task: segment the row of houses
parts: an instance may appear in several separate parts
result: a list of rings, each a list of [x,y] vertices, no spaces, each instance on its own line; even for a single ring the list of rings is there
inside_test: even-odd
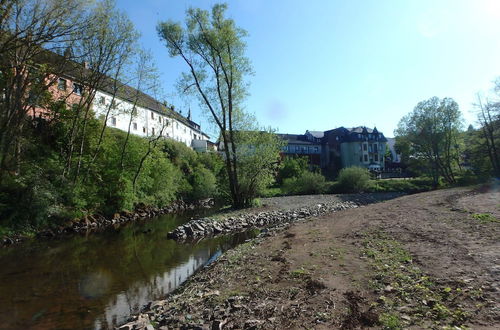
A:
[[[369,128],[361,126],[359,127],[349,128],[341,127],[326,131],[311,131],[307,130],[304,134],[278,134],[287,143],[282,149],[283,156],[300,156],[307,157],[311,165],[322,169],[324,173],[336,173],[342,168],[354,166],[364,167],[371,170],[380,171],[391,165],[387,163],[386,150],[391,152],[390,163],[399,162],[399,157],[394,149],[394,141],[385,137],[383,133],[378,131],[377,128]]]
[[[124,131],[128,131],[132,134],[143,137],[159,137],[170,138],[198,151],[216,150],[216,145],[209,141],[210,137],[202,131],[200,125],[192,120],[189,110],[187,118],[165,102],[160,101],[145,93],[120,82],[107,77],[92,91],[76,78],[75,71],[84,72],[85,68],[80,68],[85,64],[72,63],[72,67],[56,75],[52,75],[46,80],[53,81],[47,88],[54,99],[64,101],[68,107],[73,108],[82,103],[82,99],[93,93],[91,105],[94,115],[108,126]],[[34,105],[33,110],[33,116],[45,116],[50,115],[48,110]],[[57,61],[61,55],[51,53],[48,61]]]

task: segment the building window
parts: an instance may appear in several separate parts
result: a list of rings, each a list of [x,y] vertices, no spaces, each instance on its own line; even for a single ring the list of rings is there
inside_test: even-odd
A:
[[[370,147],[368,148],[370,153],[371,151],[372,153],[372,145],[371,144],[367,147]]]
[[[111,104],[111,108],[114,109],[117,107],[117,104],[115,100],[112,100]]]
[[[365,153],[364,158],[364,162],[368,162],[368,157]]]
[[[158,118],[159,123],[162,123],[162,119],[160,115]]]
[[[179,128],[179,124],[177,122],[176,124],[176,128],[178,129]]]
[[[319,152],[319,147],[315,146],[317,147],[314,147],[314,152],[317,152],[315,153]]]
[[[138,123],[133,123],[133,129],[136,130],[137,130],[138,125],[136,124]]]
[[[155,113],[151,112],[151,119],[154,119],[154,114]]]
[[[103,96],[101,96],[99,100],[99,104],[104,105],[105,103],[105,97]]]
[[[360,142],[359,147],[359,151],[362,151],[362,145]]]
[[[66,83],[67,83],[65,79],[61,78],[59,78],[58,81],[58,89],[61,90],[65,91],[66,89]]]
[[[373,144],[373,146],[374,152],[378,152],[378,145],[377,144]]]
[[[78,95],[82,95],[83,91],[83,86],[79,84],[73,83],[73,93],[74,93]]]
[[[111,124],[114,126],[116,126],[116,119],[117,118],[113,117],[111,119]]]
[[[146,127],[143,127],[143,133],[146,133]]]
[[[363,150],[366,151],[367,151],[367,144],[363,144]]]
[[[375,153],[374,158],[377,163],[379,161],[378,156],[378,154],[376,154]]]
[[[359,162],[363,162],[363,158],[361,155],[359,158]]]
[[[155,135],[155,130],[153,126],[152,131],[152,135]]]
[[[300,146],[296,146],[295,149],[296,152],[300,152]]]

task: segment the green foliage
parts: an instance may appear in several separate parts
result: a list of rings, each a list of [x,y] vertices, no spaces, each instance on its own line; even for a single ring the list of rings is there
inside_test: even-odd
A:
[[[354,193],[359,192],[366,190],[369,186],[370,178],[370,174],[368,170],[364,168],[354,166],[352,167],[345,168],[340,171],[337,181],[339,189],[344,192]]]
[[[249,59],[245,55],[246,45],[243,39],[248,34],[243,29],[239,28],[233,20],[226,17],[227,4],[215,4],[210,11],[192,7],[186,11],[185,26],[172,21],[161,22],[157,27],[158,34],[165,43],[171,57],[179,57],[189,66],[189,71],[183,74],[178,85],[182,93],[191,93],[198,98],[201,107],[212,121],[219,129],[223,146],[226,173],[221,176],[222,189],[220,195],[231,201],[233,207],[245,207],[251,205],[252,201],[273,179],[275,157],[274,142],[257,131],[253,118],[244,111],[243,102],[247,95],[248,84],[246,78],[252,71]],[[267,139],[260,145],[262,138]]]
[[[462,144],[460,131],[462,127],[462,116],[457,103],[451,98],[440,99],[435,96],[427,100],[419,102],[412,112],[401,119],[395,132],[396,136],[397,149],[401,151],[405,162],[412,167],[416,167],[416,171],[422,171],[433,177],[436,187],[441,176],[450,184],[455,182],[455,176],[461,161]]]
[[[282,189],[285,194],[293,195],[300,194],[319,194],[323,193],[327,191],[328,185],[324,176],[318,173],[308,171],[304,171],[297,177],[288,178],[284,180]]]
[[[400,192],[413,193],[427,191],[434,189],[431,178],[413,178],[411,179],[393,179],[375,180],[371,180],[367,189],[368,192]]]
[[[142,165],[135,188],[133,182],[140,162],[150,147],[149,140],[136,136],[129,136],[123,159],[123,167],[120,163],[122,147],[126,139],[126,133],[109,127],[105,129],[100,151],[92,162],[101,127],[99,120],[89,119],[84,140],[84,151],[81,157],[80,176],[75,179],[74,170],[63,175],[65,166],[64,147],[70,129],[69,120],[64,120],[65,109],[60,109],[61,120],[51,125],[41,121],[42,129],[34,127],[25,138],[25,156],[20,169],[20,176],[7,176],[0,186],[0,226],[17,230],[57,225],[69,219],[92,213],[101,213],[109,215],[122,210],[131,210],[139,203],[162,207],[179,198],[190,200],[212,197],[218,192],[216,176],[222,167],[222,160],[215,154],[200,154],[188,148],[184,144],[170,140],[161,140],[149,153]]]
[[[191,184],[192,186],[191,198],[195,200],[199,200],[208,198],[216,196],[218,193],[217,183],[217,179],[213,172],[206,168],[200,165],[195,168],[191,181],[192,180]]]
[[[493,215],[486,213],[481,213],[477,214],[473,214],[472,217],[472,218],[481,222],[481,223],[496,222],[500,222],[500,220],[495,218]]]
[[[281,185],[285,179],[295,178],[299,177],[306,171],[308,171],[308,161],[306,157],[286,157],[282,162],[278,172],[277,181]]]
[[[239,193],[245,207],[253,204],[253,199],[262,194],[270,185],[274,183],[279,163],[279,154],[283,141],[275,134],[271,130],[265,131],[260,131],[254,130],[252,131],[245,131],[238,132],[237,139],[238,146],[236,158],[237,160],[237,171],[239,183]]]

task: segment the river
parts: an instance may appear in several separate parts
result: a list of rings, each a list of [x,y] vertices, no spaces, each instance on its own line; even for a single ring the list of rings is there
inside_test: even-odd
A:
[[[21,245],[0,250],[0,329],[107,329],[125,322],[130,314],[138,312],[143,305],[152,300],[160,299],[183,283],[190,275],[226,250],[239,244],[255,234],[244,233],[203,240],[198,243],[182,244],[166,238],[167,232],[188,221],[195,213],[166,215],[145,221],[141,221],[84,236],[76,235],[72,237],[55,240],[25,242]]]

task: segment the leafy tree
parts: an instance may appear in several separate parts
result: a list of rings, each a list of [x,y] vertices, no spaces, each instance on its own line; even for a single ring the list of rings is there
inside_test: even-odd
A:
[[[171,57],[180,57],[189,67],[188,73],[183,74],[180,84],[181,91],[192,92],[198,97],[201,106],[207,112],[220,131],[220,135],[225,155],[225,164],[230,195],[234,207],[243,207],[248,201],[247,193],[254,190],[255,182],[251,183],[248,179],[241,178],[240,163],[238,158],[242,153],[238,151],[239,145],[235,135],[236,131],[249,129],[245,125],[247,118],[243,110],[243,101],[247,95],[247,85],[244,77],[251,73],[250,63],[244,53],[246,46],[243,39],[246,35],[245,31],[237,27],[233,20],[225,17],[226,4],[215,4],[210,13],[205,10],[193,8],[187,10],[185,29],[179,23],[168,21],[159,24],[157,29],[161,39],[165,41],[168,50]]]
[[[281,184],[285,179],[294,178],[301,176],[304,172],[308,171],[308,159],[305,157],[286,157],[282,162],[278,172],[277,182]]]
[[[412,112],[405,116],[401,119],[395,132],[398,149],[407,152],[407,156],[424,162],[426,171],[433,179],[434,184],[437,185],[440,175],[449,183],[455,183],[455,178],[456,170],[460,163],[460,130],[462,127],[462,119],[458,105],[453,99],[449,98],[440,99],[436,97],[431,98],[418,103]]]
[[[279,152],[284,141],[270,129],[266,131],[259,131],[255,129],[251,131],[240,131],[235,134],[236,143],[239,145],[237,153],[237,172],[239,179],[239,194],[238,199],[240,199],[243,206],[250,206],[254,198],[263,193],[263,190],[274,182],[277,172],[279,164]]]
[[[0,184],[7,172],[19,176],[20,165],[25,148],[23,136],[28,126],[27,116],[34,113],[35,106],[49,107],[50,99],[47,88],[55,83],[54,76],[49,74],[58,73],[68,68],[68,63],[76,60],[70,53],[56,61],[39,62],[46,59],[48,50],[59,53],[68,45],[77,40],[79,31],[94,23],[89,18],[92,9],[86,0],[13,0],[0,2],[0,89],[3,93],[0,105]]]

